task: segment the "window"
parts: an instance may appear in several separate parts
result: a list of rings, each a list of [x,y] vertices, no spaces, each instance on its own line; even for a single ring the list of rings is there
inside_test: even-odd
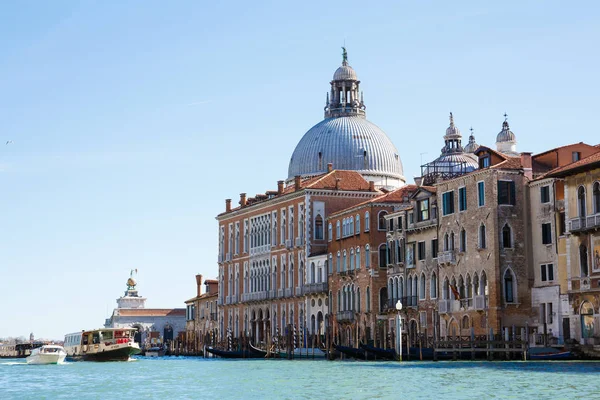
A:
[[[550,195],[549,186],[542,186],[540,189],[541,204],[542,203],[546,203],[550,202]]]
[[[399,216],[398,219],[397,228],[395,228],[399,231],[402,231],[403,229],[403,220],[402,216]]]
[[[578,205],[579,217],[585,217],[586,215],[586,205],[585,192],[585,188],[581,185],[578,190]]]
[[[460,252],[466,252],[466,232],[464,228],[460,230],[460,239],[459,248]]]
[[[437,276],[434,271],[431,277],[430,288],[430,298],[433,299],[437,298]]]
[[[466,187],[461,187],[458,192],[459,198],[459,211],[463,211],[467,210],[467,204]]]
[[[333,237],[332,227],[332,223],[329,223],[328,226],[328,241],[331,241]]]
[[[566,231],[566,216],[564,211],[560,211],[562,212],[559,212],[558,220],[559,228],[559,235],[561,236],[565,235]]]
[[[386,244],[381,244],[379,248],[379,267],[384,269],[387,265],[388,261],[388,253],[387,248],[388,248]]]
[[[588,276],[589,274],[588,261],[588,255],[587,246],[583,245],[580,245],[579,249],[580,257],[580,265],[581,275],[584,276]]]
[[[425,300],[426,296],[426,292],[425,290],[426,286],[426,282],[425,275],[423,272],[419,281],[419,299],[421,300]],[[423,242],[422,242],[423,244],[425,243]]]
[[[424,199],[417,202],[418,216],[418,220],[419,222],[429,220],[430,216],[429,209],[429,199]]]
[[[354,266],[355,261],[354,254],[354,249],[351,249],[350,252],[350,269],[351,271],[355,269],[355,264]]]
[[[490,166],[490,156],[488,155],[486,155],[479,158],[479,167],[482,168],[486,168]]]
[[[553,264],[542,264],[541,267],[541,281],[544,282],[549,281],[553,281],[554,277]]]
[[[329,259],[330,260],[326,261],[327,266],[326,266],[328,273],[328,275],[332,275],[333,273],[333,258],[332,254],[329,254]]]
[[[387,215],[387,212],[385,211],[380,211],[378,215],[378,230],[386,230],[386,224],[385,215]]]
[[[515,205],[516,203],[515,194],[515,181],[498,181],[498,205]]]
[[[394,229],[394,218],[390,218],[388,221],[388,231],[393,231]]]
[[[323,240],[323,219],[320,214],[318,214],[315,219],[315,239],[318,240]]]
[[[481,182],[478,182],[478,206],[480,207],[485,206],[485,185],[483,181],[479,181]]]
[[[365,266],[366,268],[370,268],[371,264],[370,255],[370,247],[371,246],[367,245],[365,247]]]
[[[513,303],[514,301],[514,281],[512,271],[509,269],[507,269],[504,275],[504,287],[505,301],[508,303]]]
[[[360,216],[357,214],[355,218],[355,232],[356,234],[360,234]]]
[[[509,224],[505,224],[502,230],[502,247],[505,248],[512,248],[512,237],[511,228],[507,225]]]
[[[479,248],[481,249],[485,249],[486,247],[486,230],[485,225],[481,224],[479,228]]]
[[[425,260],[426,256],[426,250],[425,243],[424,241],[420,241],[419,243],[418,241],[418,260]]]
[[[337,255],[336,270],[338,273],[341,272],[341,254],[338,250]]]
[[[354,220],[352,216],[348,218],[349,222],[349,230],[348,235],[353,235],[354,233]]]
[[[360,247],[357,247],[356,252],[356,269],[359,270],[360,270],[361,263],[360,254]]]
[[[345,249],[343,252],[343,262],[342,271],[346,271],[348,270],[347,259],[347,254]]]
[[[368,211],[366,211],[365,214],[365,226],[364,230],[365,232],[369,232],[370,220],[370,216]]]
[[[448,215],[454,213],[454,193],[455,192],[451,191],[449,192],[443,193],[443,216]]]
[[[336,223],[336,239],[340,239],[341,237],[340,223],[339,219]]]
[[[572,152],[572,162],[574,162],[579,161],[581,157],[581,153],[579,152]]]
[[[433,239],[431,242],[431,248],[432,258],[437,258],[438,254],[438,239]]]
[[[366,312],[370,312],[371,308],[370,290],[370,289],[368,286],[366,289]]]
[[[596,214],[600,213],[600,182],[595,182],[593,186],[593,195],[594,213]]]
[[[542,243],[545,244],[552,244],[551,229],[551,223],[543,223],[542,226]]]

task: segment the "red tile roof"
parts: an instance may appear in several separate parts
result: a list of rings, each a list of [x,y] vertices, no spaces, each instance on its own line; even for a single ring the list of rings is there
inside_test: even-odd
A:
[[[146,316],[150,317],[171,316],[185,316],[186,311],[184,308],[168,309],[157,309],[141,308],[136,309],[118,309],[119,316]]]
[[[331,217],[343,214],[349,211],[363,206],[368,204],[379,203],[400,203],[404,202],[405,197],[408,197],[418,189],[419,187],[415,185],[407,185],[389,192],[350,207],[332,214],[329,216]]]
[[[480,146],[475,152],[476,155],[481,152],[483,151],[487,151],[498,156],[499,157],[504,159],[508,159],[509,157],[506,155],[490,148],[485,146]]]
[[[559,167],[551,171],[544,176],[548,177],[562,177],[573,174],[590,169],[596,167],[600,167],[600,152],[598,152],[573,163],[569,164],[565,166]]]
[[[506,160],[494,165],[489,168],[493,169],[523,169],[523,166],[520,157],[510,157],[506,159]]]

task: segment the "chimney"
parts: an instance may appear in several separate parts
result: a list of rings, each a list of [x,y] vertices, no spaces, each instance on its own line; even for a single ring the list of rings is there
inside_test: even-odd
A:
[[[374,192],[375,190],[375,185],[374,181],[369,181],[369,191]]]
[[[418,176],[420,177],[414,177],[414,181],[416,186],[420,187],[422,183],[422,177]]]
[[[333,170],[333,163],[328,163],[327,166],[327,172],[332,172]]]
[[[532,153],[530,152],[522,152],[521,155],[521,164],[524,170],[524,175],[530,179],[532,179],[533,174],[532,171]]]
[[[226,206],[226,212],[230,212],[231,210],[231,199],[227,199],[225,200]]]
[[[294,179],[295,188],[295,192],[296,191],[300,190],[302,186],[301,185],[301,177],[300,175],[296,175]]]
[[[278,186],[277,193],[278,195],[282,195],[284,191],[284,182],[285,181],[281,180],[277,182]]]
[[[197,296],[200,296],[201,294],[201,288],[203,276],[201,274],[197,274],[196,276],[197,288]]]
[[[247,203],[246,193],[240,193],[240,200],[239,204],[243,207],[245,207]]]

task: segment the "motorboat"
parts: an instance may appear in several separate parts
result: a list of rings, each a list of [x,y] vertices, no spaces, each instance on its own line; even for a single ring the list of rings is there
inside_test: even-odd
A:
[[[128,361],[130,356],[142,353],[139,344],[134,341],[136,330],[135,328],[102,328],[93,330],[79,332],[65,335],[64,344],[68,360],[79,361]]]
[[[165,355],[167,350],[163,347],[155,346],[153,347],[147,348],[143,354],[147,357],[161,357]]]
[[[43,365],[48,364],[58,364],[64,362],[67,354],[65,350],[62,346],[56,345],[43,345],[42,347],[36,348],[32,350],[30,355],[26,359],[27,364]]]

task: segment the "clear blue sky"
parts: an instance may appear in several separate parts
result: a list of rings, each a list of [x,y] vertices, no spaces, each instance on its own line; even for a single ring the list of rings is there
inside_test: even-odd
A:
[[[578,141],[598,144],[600,8],[597,2],[521,1],[485,2],[476,1],[304,2],[93,1],[10,1],[0,4],[0,180],[0,336],[35,336],[60,339],[68,332],[100,326],[124,290],[130,268],[139,268],[139,292],[148,298],[147,307],[184,307],[184,300],[195,296],[195,273],[216,278],[217,226],[214,217],[224,209],[224,198],[233,198],[236,205],[241,191],[252,195],[276,188],[276,181],[287,177],[288,158],[304,133],[320,120],[330,79],[341,61],[341,47],[345,40],[350,62],[362,80],[368,119],[383,128],[399,149],[407,179],[419,174],[419,164],[438,156],[451,110],[466,142],[471,125],[479,144],[493,145],[506,111],[520,151],[536,152]]]

